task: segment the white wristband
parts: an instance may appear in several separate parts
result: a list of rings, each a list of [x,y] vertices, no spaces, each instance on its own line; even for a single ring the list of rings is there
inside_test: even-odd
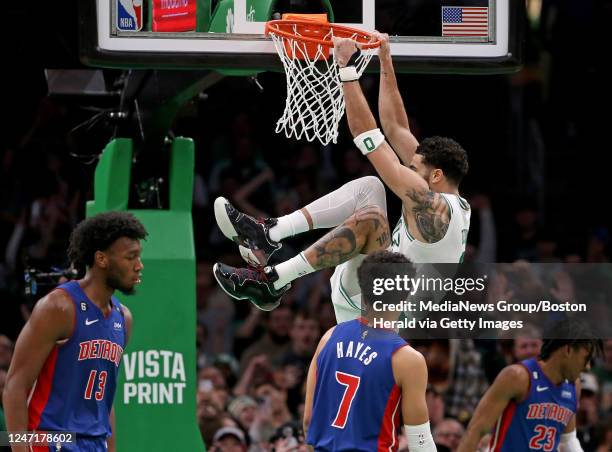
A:
[[[385,138],[379,128],[371,130],[362,133],[354,138],[354,143],[365,156],[378,148],[385,140]]]
[[[436,446],[431,433],[429,421],[420,425],[404,425],[404,429],[407,437],[408,449],[411,452],[415,451],[424,452],[436,452]]]
[[[359,79],[359,75],[355,66],[351,65],[352,66],[340,67],[339,72],[340,81],[345,82],[355,81]]]
[[[576,429],[571,432],[562,434],[560,439],[559,452],[584,452],[579,441],[576,434]]]

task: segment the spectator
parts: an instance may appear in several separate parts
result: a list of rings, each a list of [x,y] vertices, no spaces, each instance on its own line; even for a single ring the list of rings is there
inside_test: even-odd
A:
[[[269,382],[258,385],[254,391],[256,398],[260,401],[260,405],[253,423],[250,426],[249,433],[254,442],[262,444],[267,444],[274,433],[280,426],[292,420],[292,418],[286,403],[287,393]]]
[[[466,252],[465,261],[470,261],[480,263],[492,263],[497,261],[497,233],[493,214],[489,198],[485,195],[479,194],[471,197],[469,202],[472,209],[477,213],[478,217],[480,233],[479,236],[478,246],[473,248],[469,254],[466,246]]]
[[[612,450],[612,416],[609,416],[607,420],[599,425],[599,430],[598,435],[599,443],[596,452],[608,452]]]
[[[612,339],[606,339],[603,344],[603,361],[593,368],[593,374],[597,377],[601,390],[601,410],[604,412],[610,412],[612,409]]]
[[[439,423],[433,430],[433,436],[436,446],[447,446],[451,452],[455,452],[457,449],[465,431],[463,425],[454,419],[450,418],[446,418]]]
[[[246,395],[242,395],[233,399],[228,406],[228,411],[238,422],[241,427],[248,431],[256,418],[258,405],[252,397]]]
[[[292,364],[305,369],[309,366],[312,357],[314,353],[321,334],[317,318],[307,310],[302,310],[295,316],[292,327],[289,333],[290,341],[290,347],[280,358],[281,364]]]
[[[539,356],[542,344],[542,335],[539,329],[530,324],[525,324],[521,330],[520,335],[515,338],[513,342],[513,354],[514,362],[522,361],[526,359],[535,358]]]
[[[444,418],[444,414],[445,410],[444,405],[444,401],[442,396],[432,385],[428,385],[426,393],[426,400],[429,416],[431,428],[435,428]]]
[[[599,388],[596,377],[592,373],[582,372],[580,379],[581,387],[580,396],[576,418],[577,435],[580,439],[581,444],[586,451],[590,451],[595,450],[597,443],[596,429],[599,422],[598,397]]]
[[[291,310],[286,304],[282,304],[272,311],[266,314],[266,330],[263,336],[244,351],[240,359],[240,373],[242,374],[246,369],[250,360],[255,356],[263,354],[267,356],[270,363],[282,355],[289,349],[289,335],[292,325],[292,319],[293,315]]]
[[[309,448],[305,443],[304,435],[301,427],[298,422],[290,422],[280,426],[274,435],[270,438],[271,448],[271,452],[308,452]]]
[[[486,390],[488,385],[481,361],[481,355],[476,349],[471,339],[452,339],[448,340],[419,341],[414,343],[414,347],[423,354],[426,359],[430,383],[444,398],[446,414],[464,422],[468,421],[482,395]]]
[[[213,442],[210,452],[247,452],[247,444],[244,433],[239,429],[235,427],[223,427],[214,434]]]

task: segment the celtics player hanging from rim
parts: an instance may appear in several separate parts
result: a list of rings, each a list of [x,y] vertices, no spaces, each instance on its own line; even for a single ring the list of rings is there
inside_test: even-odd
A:
[[[468,203],[459,196],[458,186],[468,169],[467,154],[453,139],[438,137],[428,138],[419,143],[410,131],[408,120],[397,85],[389,50],[388,35],[376,35],[381,41],[380,57],[381,65],[379,108],[382,125],[393,147],[389,146],[379,130],[357,80],[345,79],[343,85],[348,123],[357,145],[370,161],[383,181],[403,202],[402,216],[392,234],[387,219],[385,190],[379,179],[371,176],[352,181],[292,214],[279,218],[256,220],[238,211],[224,197],[215,200],[215,214],[217,222],[224,235],[240,244],[242,253],[253,265],[265,266],[272,254],[281,247],[282,239],[316,228],[334,228],[317,242],[290,260],[260,269],[254,267],[236,268],[220,263],[214,265],[214,275],[225,292],[235,299],[248,299],[260,309],[271,310],[279,304],[282,294],[289,289],[291,281],[323,268],[337,267],[331,279],[332,297],[337,323],[353,319],[361,315],[361,293],[355,273],[366,254],[388,248],[402,253],[414,263],[456,263],[461,261],[469,228],[470,210]],[[336,60],[342,68],[356,50],[354,41],[345,40],[341,54],[336,53]]]

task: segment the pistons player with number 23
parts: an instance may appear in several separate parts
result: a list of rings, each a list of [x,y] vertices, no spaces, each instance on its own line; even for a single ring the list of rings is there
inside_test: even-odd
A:
[[[130,335],[132,321],[131,312],[113,296],[115,289],[130,295],[140,280],[142,268],[140,242],[147,234],[145,228],[133,215],[122,212],[109,212],[94,216],[81,222],[71,234],[68,254],[75,268],[86,271],[84,278],[61,285],[37,302],[32,314],[19,336],[7,378],[3,399],[7,428],[10,432],[36,431],[41,432],[74,432],[76,436],[72,443],[34,447],[34,451],[115,451],[111,425],[113,421],[112,406],[121,357]],[[31,450],[27,444],[12,444],[14,452]]]
[[[591,335],[586,326],[564,319],[553,326],[553,339],[544,339],[540,359],[530,359],[509,366],[502,370],[479,403],[467,431],[458,448],[458,452],[473,452],[482,436],[493,430],[490,446],[490,452],[536,451],[583,452],[576,434],[576,414],[578,395],[575,383],[583,370],[588,369],[593,354],[601,348],[601,340],[587,339]]]

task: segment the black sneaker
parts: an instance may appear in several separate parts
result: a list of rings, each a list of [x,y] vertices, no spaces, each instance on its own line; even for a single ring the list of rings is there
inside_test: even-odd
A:
[[[222,197],[218,197],[215,201],[214,205],[214,209],[216,221],[223,234],[228,238],[246,249],[241,249],[241,256],[250,264],[265,266],[272,254],[282,247],[281,243],[271,240],[269,236],[269,229],[273,226],[277,224],[277,220],[273,218],[258,220],[237,210],[228,200]]]
[[[273,282],[277,280],[278,276],[273,267],[266,267],[262,269],[248,268],[237,268],[226,265],[222,263],[216,263],[213,268],[213,273],[217,281],[223,290],[231,297],[240,300],[247,299],[262,311],[270,311],[276,308],[280,303],[281,297],[292,285],[288,284],[282,288],[277,290],[273,287]]]

